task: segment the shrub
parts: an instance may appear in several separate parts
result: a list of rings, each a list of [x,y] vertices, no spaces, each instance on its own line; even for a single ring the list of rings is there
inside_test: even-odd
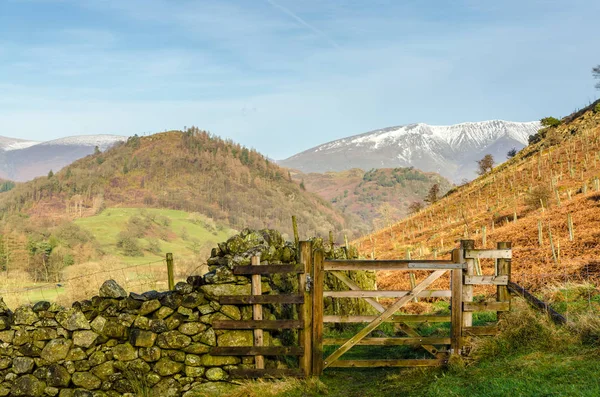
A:
[[[507,154],[507,158],[509,159],[515,157],[518,152],[516,148],[513,147],[513,148],[508,151]]]
[[[545,117],[540,120],[541,125],[544,127],[555,127],[560,125],[561,123],[562,122],[558,119],[553,117]]]
[[[525,199],[525,202],[527,206],[533,209],[537,209],[543,207],[548,209],[549,200],[552,193],[548,187],[544,186],[535,186],[528,194]]]
[[[595,105],[594,110],[595,113],[600,113],[600,102],[599,102]]]

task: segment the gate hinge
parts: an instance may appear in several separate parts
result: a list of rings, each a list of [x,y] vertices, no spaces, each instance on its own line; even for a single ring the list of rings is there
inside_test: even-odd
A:
[[[306,275],[306,283],[305,288],[306,292],[312,292],[313,280],[310,275]]]

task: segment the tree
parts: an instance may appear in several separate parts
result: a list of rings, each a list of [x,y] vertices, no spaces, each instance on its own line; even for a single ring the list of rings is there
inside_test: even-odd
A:
[[[413,214],[417,213],[423,209],[424,207],[423,203],[418,201],[415,201],[410,204],[409,203],[408,210],[409,214]]]
[[[94,151],[94,155],[99,155],[101,152],[99,146],[95,146]]]
[[[516,148],[513,147],[513,148],[508,151],[507,154],[507,158],[510,159],[514,157],[515,157],[518,152]]]
[[[592,69],[592,74],[594,78],[600,80],[600,64]],[[600,90],[600,82],[598,82],[595,86],[595,88]]]
[[[48,177],[49,180],[51,178],[55,175],[54,174],[52,170],[50,170],[47,177]]]
[[[432,204],[438,201],[440,192],[440,187],[438,183],[434,184],[434,186],[433,184],[424,200],[426,202],[430,204]]]
[[[478,171],[477,171],[479,175],[483,175],[492,170],[494,165],[494,159],[492,155],[490,154],[486,154],[482,159],[477,161],[478,165]]]
[[[302,179],[299,186],[300,186],[301,189],[305,191],[306,189],[304,182],[304,180]]]
[[[554,117],[545,117],[541,119],[540,122],[543,127],[555,127],[561,124],[561,121],[558,119]]]

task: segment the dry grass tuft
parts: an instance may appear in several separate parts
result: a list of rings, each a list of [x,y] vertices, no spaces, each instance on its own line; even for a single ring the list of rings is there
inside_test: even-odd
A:
[[[287,378],[280,380],[255,380],[243,382],[237,389],[223,397],[274,397],[290,391],[300,391],[301,395],[308,396],[327,393],[327,387],[318,378],[311,378],[302,380],[294,378]]]

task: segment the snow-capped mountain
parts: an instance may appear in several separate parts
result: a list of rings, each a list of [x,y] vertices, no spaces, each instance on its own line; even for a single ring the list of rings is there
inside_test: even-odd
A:
[[[539,122],[514,122],[498,120],[470,122],[447,126],[436,126],[420,123],[381,129],[333,141],[302,152],[280,162],[281,165],[307,172],[339,171],[354,168],[366,169],[413,166],[424,171],[435,171],[457,183],[465,178],[470,179],[475,178],[476,162],[486,154],[493,155],[497,163],[504,162],[508,151],[513,147],[519,150],[527,145],[529,136],[536,133],[540,127]]]
[[[101,150],[105,150],[118,142],[127,141],[126,137],[114,135],[82,135],[41,142],[30,141],[0,136],[0,178],[10,179],[16,181],[26,181],[47,174],[50,170],[57,171],[76,160],[93,153],[96,146]]]

